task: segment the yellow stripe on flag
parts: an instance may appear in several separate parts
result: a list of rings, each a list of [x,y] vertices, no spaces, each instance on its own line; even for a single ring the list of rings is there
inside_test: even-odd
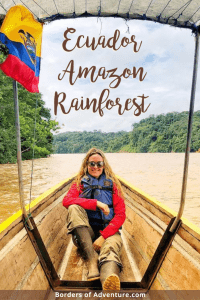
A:
[[[31,34],[34,38],[37,46],[36,49],[36,56],[41,57],[41,53],[42,33],[42,28],[43,28],[42,24],[35,20],[33,15],[28,9],[21,5],[17,5],[11,8],[10,8],[6,15],[6,16],[3,23],[1,27],[1,32],[5,34],[7,38],[14,42],[18,42],[24,44],[26,43],[22,37],[22,34],[19,33],[20,30],[22,30],[26,33],[27,33]]]

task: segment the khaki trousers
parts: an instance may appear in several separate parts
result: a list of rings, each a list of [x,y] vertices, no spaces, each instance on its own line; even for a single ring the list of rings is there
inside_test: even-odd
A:
[[[118,232],[113,235],[107,238],[104,242],[100,250],[99,259],[99,263],[100,267],[104,262],[110,261],[114,261],[121,267],[123,266],[122,265],[120,257],[122,245],[122,241],[121,236]],[[75,204],[68,206],[67,225],[68,232],[70,235],[75,228],[84,226],[88,227],[90,233],[92,238],[94,235],[94,233],[89,223],[88,217],[86,211],[80,206]]]

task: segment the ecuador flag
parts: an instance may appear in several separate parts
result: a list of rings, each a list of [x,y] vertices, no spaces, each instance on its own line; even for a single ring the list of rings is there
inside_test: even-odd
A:
[[[9,10],[5,18],[0,30],[0,41],[8,47],[9,54],[5,61],[0,65],[0,69],[8,76],[19,82],[21,84],[30,92],[39,92],[38,88],[40,67],[41,54],[42,32],[42,24],[36,21],[33,16],[28,9],[21,5],[16,5]]]

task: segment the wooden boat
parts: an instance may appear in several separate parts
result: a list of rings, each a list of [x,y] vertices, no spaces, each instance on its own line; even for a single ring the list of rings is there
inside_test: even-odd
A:
[[[23,224],[22,212],[19,211],[0,225],[0,290],[4,290],[6,300],[10,292],[32,290],[45,292],[40,299],[44,299],[51,290],[57,291],[86,290],[101,289],[99,282],[87,282],[86,275],[87,269],[84,261],[77,252],[70,235],[66,235],[66,217],[67,211],[62,205],[62,200],[74,178],[69,178],[47,191],[31,203],[31,214],[34,219],[55,270],[48,269],[48,258],[45,268],[42,256],[38,256]],[[122,291],[138,290],[145,293],[151,286],[151,290],[163,290],[167,291],[174,290],[200,290],[200,229],[195,226],[185,219],[183,219],[173,242],[165,258],[159,271],[150,283],[150,287],[145,286],[143,277],[149,278],[146,273],[161,239],[175,213],[167,207],[131,185],[123,179],[119,178],[122,184],[125,195],[127,217],[122,229],[123,246],[122,257],[124,268],[121,274]]]
[[[200,229],[193,225],[184,219],[180,220],[184,206],[188,166],[188,160],[190,149],[192,114],[193,115],[198,64],[199,42],[200,28],[198,22],[200,18],[200,14],[198,1],[189,1],[183,5],[182,0],[168,1],[137,1],[136,8],[132,1],[79,1],[63,2],[59,4],[59,11],[55,2],[41,0],[39,4],[26,0],[26,6],[30,8],[40,22],[47,22],[58,19],[65,18],[99,16],[146,20],[179,27],[191,29],[195,36],[195,53],[188,128],[187,144],[186,148],[181,205],[177,217],[173,218],[176,214],[165,206],[132,186],[120,178],[125,194],[127,217],[122,229],[123,246],[122,257],[124,267],[121,277],[121,283],[122,291],[138,291],[142,293],[137,295],[143,298],[146,291],[161,291],[152,299],[187,299],[200,299],[200,239]],[[100,282],[96,281],[92,282],[86,281],[86,270],[85,263],[77,253],[76,249],[72,242],[71,237],[66,234],[66,217],[67,211],[62,205],[62,198],[69,188],[73,178],[60,183],[39,197],[31,203],[31,214],[27,214],[24,208],[21,168],[21,152],[17,90],[16,81],[13,85],[14,91],[17,124],[18,158],[20,194],[22,206],[22,210],[17,213],[0,225],[0,299],[31,299],[29,292],[26,297],[13,291],[34,291],[34,299],[53,299],[51,291],[58,293],[74,290],[85,291],[101,289]],[[6,12],[13,4],[5,0],[0,0],[0,18],[4,18]],[[181,291],[178,295],[174,292],[172,298],[168,291]],[[63,298],[66,294],[59,294],[57,298]],[[78,300],[88,296],[75,296]],[[195,295],[188,292],[194,291]]]

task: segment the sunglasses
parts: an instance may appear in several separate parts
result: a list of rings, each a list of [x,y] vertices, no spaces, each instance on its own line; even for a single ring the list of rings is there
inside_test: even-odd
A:
[[[100,168],[104,166],[104,162],[102,161],[97,162],[91,161],[86,163],[91,167],[95,167],[96,166]]]

